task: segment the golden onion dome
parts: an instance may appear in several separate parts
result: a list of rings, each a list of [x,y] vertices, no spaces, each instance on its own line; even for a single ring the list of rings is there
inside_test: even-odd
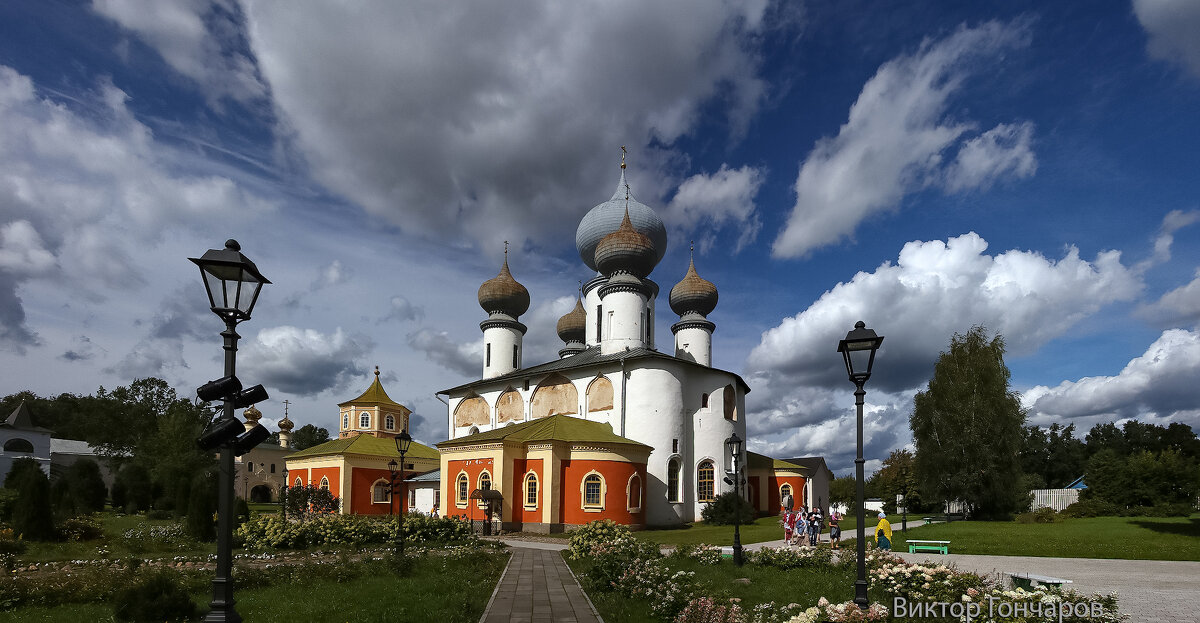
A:
[[[262,413],[253,405],[246,409],[243,413],[245,419],[249,422],[258,422],[262,416]]]
[[[478,301],[483,310],[489,313],[501,313],[515,318],[527,311],[530,304],[530,297],[527,289],[513,278],[508,267],[506,251],[506,256],[498,276],[483,283],[478,290]]]
[[[681,316],[687,313],[692,312],[705,316],[712,312],[718,301],[718,292],[714,284],[700,277],[694,268],[694,261],[690,261],[688,269],[683,279],[671,289],[669,300],[670,306],[675,313]]]
[[[569,312],[561,317],[557,323],[557,333],[561,340],[565,342],[584,342],[586,335],[586,313],[582,305],[581,300],[577,298],[576,306]]]
[[[642,279],[652,271],[658,260],[657,252],[651,238],[633,228],[627,209],[619,229],[604,237],[596,247],[595,262],[597,269],[606,276],[610,276],[617,272],[626,272]]]
[[[286,416],[279,421],[277,425],[280,431],[289,432],[295,427],[294,423]]]

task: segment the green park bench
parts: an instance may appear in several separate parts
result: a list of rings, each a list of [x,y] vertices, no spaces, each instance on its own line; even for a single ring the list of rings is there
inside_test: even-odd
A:
[[[1065,584],[1073,583],[1072,581],[1065,579],[1028,573],[1018,573],[1008,572],[1014,586],[1020,588],[1027,590],[1033,590],[1038,586],[1049,586],[1055,588],[1060,588]]]
[[[951,541],[921,540],[908,540],[909,553],[917,553],[921,551],[936,552],[944,555],[948,554],[948,549]]]

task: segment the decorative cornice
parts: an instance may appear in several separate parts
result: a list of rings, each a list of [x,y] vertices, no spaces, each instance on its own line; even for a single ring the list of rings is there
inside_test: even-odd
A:
[[[697,328],[705,330],[711,334],[715,329],[715,323],[701,317],[697,318],[682,319],[671,326],[671,330],[673,334],[677,334],[681,330],[692,328]]]
[[[585,298],[591,290],[601,286],[609,279],[603,275],[598,274],[594,277],[582,285],[582,294]]]
[[[654,291],[653,287],[649,283],[630,274],[615,273],[613,277],[622,276],[627,276],[631,279],[609,279],[607,283],[600,288],[598,294],[602,299],[611,293],[618,292],[632,292],[640,294],[647,297],[651,297]]]
[[[527,331],[527,326],[507,316],[500,314],[494,314],[480,323],[481,330],[486,330],[492,328],[504,328],[518,330],[523,336]]]

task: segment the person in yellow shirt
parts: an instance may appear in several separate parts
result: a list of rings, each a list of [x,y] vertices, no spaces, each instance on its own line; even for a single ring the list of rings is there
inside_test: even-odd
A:
[[[891,547],[891,542],[893,534],[890,523],[887,521],[885,513],[881,512],[878,514],[879,522],[875,531],[875,537],[879,548],[886,551],[890,551]]]

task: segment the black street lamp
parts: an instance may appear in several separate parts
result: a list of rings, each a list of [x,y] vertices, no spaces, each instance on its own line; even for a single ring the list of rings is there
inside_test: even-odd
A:
[[[243,454],[268,437],[270,432],[259,424],[247,432],[234,415],[235,410],[267,399],[266,390],[260,385],[244,390],[236,376],[237,324],[250,318],[262,285],[271,283],[258,270],[254,263],[240,253],[240,245],[233,239],[226,241],[224,250],[209,249],[201,258],[188,258],[199,267],[210,303],[210,309],[225,322],[226,328],[221,334],[224,339],[224,377],[206,384],[197,390],[199,398],[206,401],[222,399],[223,413],[219,421],[197,441],[204,450],[220,449],[219,461],[218,524],[217,560],[210,611],[205,622],[239,623],[243,620],[234,607],[232,568],[232,544],[234,488],[234,458]]]
[[[393,459],[387,463],[390,475],[390,485],[388,498],[389,508],[389,516],[393,515],[393,505],[395,494],[397,470],[397,462]]]
[[[864,471],[863,444],[863,428],[864,384],[870,377],[876,352],[884,338],[876,335],[874,331],[865,327],[865,323],[859,320],[855,326],[839,344],[837,351],[843,355],[849,379],[856,387],[855,393],[857,414],[856,494],[857,502],[857,579],[855,583],[855,603],[865,611],[869,606],[865,561]]]
[[[404,553],[405,536],[404,529],[404,489],[403,485],[404,481],[405,456],[411,446],[412,440],[411,436],[406,431],[402,431],[395,439],[396,448],[400,455],[400,460],[399,471],[400,477],[401,497],[399,509],[399,555],[403,557]]]
[[[740,516],[742,508],[742,502],[740,486],[741,482],[740,465],[740,458],[743,441],[735,432],[724,442],[731,458],[732,476],[736,500],[735,515],[735,529],[733,543],[733,561],[736,566],[742,566],[744,561],[743,556],[743,550],[740,540]]]

